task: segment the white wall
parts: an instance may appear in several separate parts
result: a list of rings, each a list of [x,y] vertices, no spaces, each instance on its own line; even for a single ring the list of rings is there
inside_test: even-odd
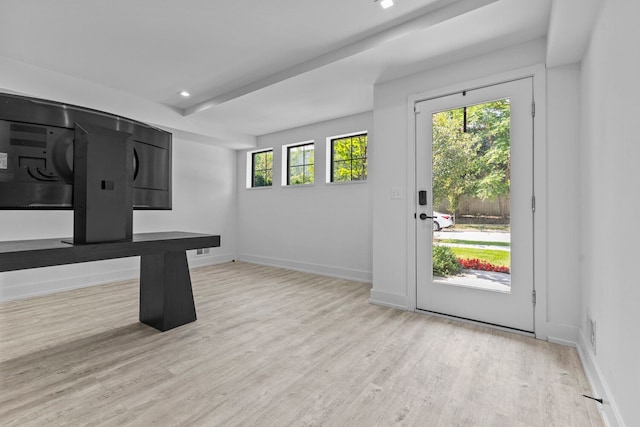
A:
[[[580,70],[578,64],[547,69],[547,157],[547,188],[548,208],[545,214],[547,218],[547,246],[545,251],[547,267],[547,310],[548,336],[577,344],[579,321],[579,277],[576,273],[579,269],[580,235],[580,160]]]
[[[640,233],[636,218],[639,175],[640,144],[638,131],[640,90],[638,84],[640,72],[640,58],[638,54],[640,2],[609,0],[603,3],[589,48],[582,64],[581,216],[581,241],[580,276],[582,293],[580,335],[580,348],[587,366],[596,379],[597,391],[605,400],[605,413],[611,425],[640,426],[640,363],[640,284],[638,264]],[[596,347],[594,352],[589,343],[585,326],[588,312],[596,322]],[[611,212],[616,221],[612,226],[603,224],[602,212]]]
[[[372,269],[371,258],[371,221],[370,186],[369,182],[326,184],[326,137],[368,130],[370,150],[375,143],[371,134],[372,113],[364,113],[258,137],[258,148],[272,147],[274,151],[274,181],[272,187],[252,189],[246,189],[247,151],[239,151],[237,156],[238,246],[238,258],[242,260],[370,282]],[[282,156],[282,145],[315,140],[315,183],[310,186],[281,186]],[[370,168],[370,177],[377,172]]]

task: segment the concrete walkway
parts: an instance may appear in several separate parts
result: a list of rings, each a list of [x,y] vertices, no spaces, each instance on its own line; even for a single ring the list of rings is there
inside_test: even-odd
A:
[[[433,233],[435,239],[450,239],[492,242],[510,242],[510,232],[490,231],[474,231],[466,230],[444,229]]]
[[[434,276],[434,283],[467,287],[485,290],[501,292],[510,292],[510,274],[494,272],[474,270],[462,270],[461,274],[456,276],[442,277]]]

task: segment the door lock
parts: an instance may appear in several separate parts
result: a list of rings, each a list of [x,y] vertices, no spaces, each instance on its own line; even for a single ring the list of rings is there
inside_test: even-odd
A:
[[[427,191],[423,190],[420,190],[418,193],[418,204],[422,206],[427,205]]]

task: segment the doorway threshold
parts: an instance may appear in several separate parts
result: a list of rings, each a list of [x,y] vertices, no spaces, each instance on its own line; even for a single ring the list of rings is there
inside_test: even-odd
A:
[[[534,338],[536,337],[534,332],[513,328],[503,326],[491,323],[479,321],[462,317],[416,308],[416,312],[422,314],[442,318],[451,320],[463,323],[471,324],[485,327],[506,332],[509,332]]]

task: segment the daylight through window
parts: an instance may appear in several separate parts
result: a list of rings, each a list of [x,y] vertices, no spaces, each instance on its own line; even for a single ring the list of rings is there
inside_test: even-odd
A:
[[[314,143],[307,143],[301,145],[289,146],[287,149],[287,185],[291,185],[312,184],[314,181]]]
[[[272,185],[273,177],[273,151],[271,150],[252,153],[252,187],[263,187]]]
[[[331,182],[365,181],[367,178],[367,145],[368,137],[366,133],[336,138],[331,140],[331,170],[330,172]]]

